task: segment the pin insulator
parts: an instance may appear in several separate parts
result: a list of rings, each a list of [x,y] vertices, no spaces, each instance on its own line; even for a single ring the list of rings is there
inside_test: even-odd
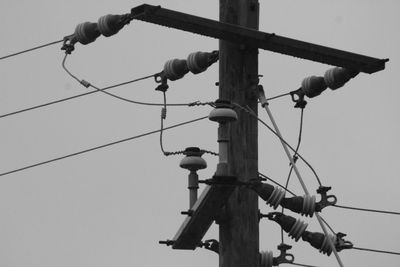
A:
[[[195,171],[206,168],[207,164],[205,160],[201,157],[203,153],[202,153],[200,149],[196,147],[190,147],[185,149],[184,153],[185,157],[181,160],[180,165],[181,168],[187,169],[191,171]]]
[[[359,72],[357,71],[347,69],[339,67],[335,67],[335,68],[330,69],[325,72],[324,77],[325,82],[330,89],[335,90],[341,87],[350,80],[350,79],[355,77]]]
[[[104,16],[103,16],[98,19],[98,26],[100,33],[104,36],[108,37],[113,35],[117,33],[122,29],[124,25],[121,21],[122,16],[120,15],[113,15],[109,14]]]
[[[74,35],[77,41],[82,44],[85,45],[95,41],[100,35],[100,32],[99,32],[97,23],[88,22],[84,22],[77,25],[75,29]]]
[[[188,68],[193,74],[197,74],[205,71],[210,65],[216,61],[212,59],[213,53],[205,52],[195,52],[190,54],[187,58],[187,62]]]
[[[186,60],[178,59],[172,59],[167,61],[164,65],[164,70],[163,68],[164,73],[167,78],[168,79],[172,81],[177,80],[181,78],[186,74],[189,72],[189,71]]]
[[[325,82],[323,77],[312,76],[304,78],[301,84],[301,88],[304,93],[307,97],[311,98],[315,97],[319,95],[325,90],[327,89],[327,86]]]
[[[235,121],[238,119],[237,113],[233,110],[229,101],[221,100],[216,100],[215,103],[216,104],[216,108],[211,111],[209,115],[209,119],[212,121],[217,121],[215,122],[223,123]]]

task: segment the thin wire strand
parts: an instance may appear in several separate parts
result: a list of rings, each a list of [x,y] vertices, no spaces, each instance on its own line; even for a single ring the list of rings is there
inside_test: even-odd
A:
[[[352,247],[352,249],[360,250],[362,251],[366,251],[378,253],[382,253],[396,255],[400,255],[400,252],[396,252],[383,250],[379,250],[366,248],[356,247]]]
[[[334,207],[346,209],[356,210],[370,212],[380,213],[387,214],[400,215],[400,212],[388,211],[380,210],[370,209],[354,207],[346,206],[339,205],[335,204]]]
[[[160,147],[162,152],[165,156],[168,154],[164,149],[163,144],[163,134],[164,126],[163,122],[165,118],[166,119],[167,106],[166,105],[167,101],[166,100],[166,93],[164,90],[163,95],[163,101],[164,105],[161,111],[161,121],[160,134],[159,139],[160,143]]]
[[[311,265],[307,265],[298,263],[287,263],[289,264],[298,266],[309,267],[319,267],[317,266]]]
[[[291,92],[287,93],[286,93],[279,95],[269,98],[267,98],[268,101],[283,97],[291,94],[289,93]]]
[[[39,49],[56,44],[57,44],[64,41],[62,40],[59,40],[55,41],[41,45],[17,52],[15,53],[0,57],[0,61],[1,60],[15,56],[25,53],[33,51]]]
[[[281,140],[282,146],[290,162],[293,167],[295,173],[306,195],[310,195],[300,173],[297,168],[296,164],[290,154],[289,150],[287,146],[283,141],[283,139],[279,129],[277,125],[270,109],[269,108],[268,104],[264,104],[266,105],[263,105],[272,123],[275,130],[275,131],[280,138],[279,139]],[[328,238],[328,242],[336,258],[339,265],[339,266],[343,267],[344,266],[338,253],[332,241]],[[327,235],[328,237],[328,232],[318,212],[315,212],[315,216],[323,231],[326,237]]]
[[[261,123],[277,137],[282,142],[287,145],[288,148],[293,152],[297,151],[284,139],[280,136],[266,123],[256,115],[240,105],[236,103],[231,103],[235,106],[247,112]],[[319,185],[321,186],[322,184],[319,177],[317,173],[310,163],[299,153],[297,153],[297,155],[308,167],[313,173],[317,180]]]
[[[114,145],[135,139],[143,137],[149,135],[157,133],[161,130],[159,129],[152,131],[146,133],[131,137],[112,142],[102,145],[87,149],[77,152],[63,156],[48,160],[37,163],[16,169],[9,171],[1,173],[0,172],[0,177],[32,168],[51,163],[57,161],[72,157],[96,150]],[[208,118],[208,116],[204,116],[196,119],[191,120],[164,128],[164,131],[167,130],[178,127],[195,122]]]
[[[119,96],[118,95],[107,92],[105,90],[113,88],[124,85],[129,83],[133,83],[131,81],[118,84],[110,86],[104,88],[100,88],[84,80],[79,79],[79,78],[70,71],[66,66],[66,61],[68,54],[66,54],[62,62],[62,66],[65,71],[74,79],[79,83],[86,87],[91,87],[97,91],[93,91],[95,92],[101,92],[107,95],[123,101],[135,104],[150,106],[164,106],[164,104],[162,103],[157,103],[143,102],[137,101]],[[210,102],[202,103],[198,101],[194,101],[196,102],[186,103],[175,103],[167,104],[167,106],[193,106],[208,105],[212,105],[213,102]],[[154,75],[147,76],[141,79],[141,80],[146,79],[153,77],[154,77],[158,74],[152,74]]]
[[[334,230],[322,216],[320,216],[321,219],[324,223],[330,230],[336,237],[336,232]]]
[[[304,108],[301,108],[300,122],[298,138],[297,145],[294,154],[292,158],[296,161],[298,152],[301,144],[303,128],[304,110]],[[293,169],[293,167],[291,164],[290,169],[287,178],[285,186],[285,191],[287,191],[287,190]],[[281,240],[283,244],[284,242],[284,232],[282,227],[281,229]],[[285,209],[283,206],[282,208],[282,212],[283,214]]]

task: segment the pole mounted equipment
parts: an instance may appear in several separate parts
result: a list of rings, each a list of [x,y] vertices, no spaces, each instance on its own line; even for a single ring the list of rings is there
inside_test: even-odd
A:
[[[284,263],[290,264],[294,262],[294,255],[287,253],[287,250],[291,249],[293,247],[291,246],[283,243],[277,246],[278,250],[280,250],[280,255],[277,257],[273,257],[273,252],[271,251],[264,251],[260,252],[260,267],[268,267],[277,266],[281,264],[286,264]]]
[[[206,161],[202,158],[203,152],[197,147],[187,147],[183,153],[185,156],[180,163],[180,167],[189,170],[190,172],[188,176],[189,201],[189,209],[191,209],[197,200],[197,192],[199,187],[198,176],[197,171],[203,169],[207,167]]]

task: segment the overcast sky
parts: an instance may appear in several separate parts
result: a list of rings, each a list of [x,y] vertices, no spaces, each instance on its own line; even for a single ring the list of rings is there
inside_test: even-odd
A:
[[[9,267],[132,266],[218,266],[218,255],[207,250],[179,251],[158,244],[158,240],[173,238],[184,218],[179,212],[188,209],[187,172],[179,167],[180,156],[163,157],[156,134],[42,166],[0,177],[0,266]],[[338,204],[359,207],[399,211],[399,189],[400,113],[398,79],[400,71],[399,2],[394,0],[370,1],[285,1],[261,1],[260,30],[302,40],[379,58],[390,58],[385,70],[371,75],[361,74],[337,91],[328,90],[318,97],[310,100],[305,110],[303,140],[300,152],[316,169],[324,185],[333,187],[330,193],[338,197]],[[160,125],[160,108],[135,105],[98,93],[54,105],[0,119],[0,173],[158,129]],[[85,46],[78,44],[66,64],[78,77],[101,87],[160,72],[167,59],[184,58],[193,51],[210,51],[218,49],[217,40],[142,22],[135,21],[111,38],[99,37],[96,42]],[[101,15],[129,13],[131,8],[144,3],[139,1],[51,0],[2,0],[0,4],[1,56],[59,39],[74,32],[76,24],[87,21],[96,21]],[[65,74],[61,66],[64,54],[57,45],[0,61],[0,115],[89,91]],[[347,239],[359,247],[400,251],[400,216],[346,210],[328,206],[321,214],[336,231],[346,233]],[[305,76],[323,74],[330,66],[260,50],[258,72],[264,76],[261,81],[269,97],[297,89]],[[171,103],[215,100],[218,95],[218,63],[199,75],[188,74],[184,79],[170,83],[166,99]],[[164,132],[165,150],[175,151],[194,146],[217,151],[217,123],[206,120]],[[259,126],[259,170],[283,184],[289,169],[287,160],[278,140],[265,127]],[[284,135],[291,144],[295,145],[298,132],[300,111],[294,108],[289,96],[271,102],[270,106]],[[345,266],[398,266],[399,256],[350,250],[339,252]],[[218,20],[218,1],[149,1],[147,3]],[[327,257],[302,241],[296,243],[286,237],[296,262],[324,267],[339,266],[333,256]],[[162,94],[154,90],[157,84],[151,79],[111,90],[117,95],[136,100],[161,103]],[[277,256],[276,246],[281,242],[278,224],[265,220],[260,222],[260,250],[272,250]],[[165,124],[169,125],[208,115],[210,107],[170,107]],[[310,191],[314,193],[318,185],[308,168],[299,162],[300,170]],[[217,158],[207,155],[208,168],[199,172],[201,178],[210,178],[215,170]],[[309,223],[309,231],[322,231],[314,218],[302,218]],[[293,176],[290,188],[298,194],[303,194],[298,182]],[[218,238],[218,228],[213,226],[205,238]],[[266,213],[272,210],[260,201],[260,210]],[[260,109],[260,117],[268,121],[265,112]]]

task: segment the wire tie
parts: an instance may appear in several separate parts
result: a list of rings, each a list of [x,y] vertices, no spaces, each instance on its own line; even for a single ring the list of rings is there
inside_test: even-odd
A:
[[[85,87],[88,88],[92,85],[87,81],[85,80],[81,80],[80,83],[81,84]]]

